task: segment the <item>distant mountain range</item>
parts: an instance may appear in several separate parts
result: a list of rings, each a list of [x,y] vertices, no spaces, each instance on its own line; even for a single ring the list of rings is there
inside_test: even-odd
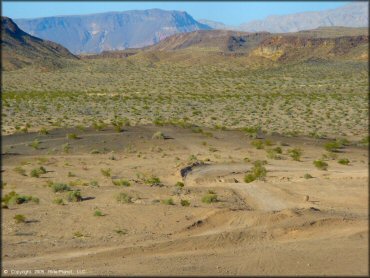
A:
[[[356,2],[334,9],[325,11],[300,13],[278,16],[270,16],[263,20],[252,21],[252,22],[241,24],[238,29],[240,30],[252,32],[265,31],[276,33],[283,32],[295,32],[305,30],[315,29],[319,27],[337,26],[348,27],[367,27],[369,23],[368,2]]]
[[[368,2],[355,2],[336,9],[316,12],[306,12],[279,16],[275,15],[272,15],[263,20],[257,20],[244,23],[238,26],[234,26],[226,25],[220,22],[205,19],[201,19],[198,21],[209,26],[213,29],[224,30],[246,31],[249,32],[260,32],[262,31],[274,33],[279,33],[296,32],[304,30],[310,30],[322,27],[367,27],[369,21],[368,6]]]
[[[31,19],[18,19],[14,20],[22,30],[34,36],[61,44],[75,54],[88,53],[100,53],[104,51],[123,50],[130,48],[140,48],[154,45],[172,35],[204,30],[224,30],[256,32],[284,33],[315,29],[319,27],[326,26],[368,27],[368,2],[355,2],[336,9],[317,12],[309,12],[280,16],[271,16],[263,20],[254,21],[236,26],[229,26],[222,23],[204,19],[197,21],[185,12],[177,11],[166,11],[158,9],[103,13],[87,15],[67,16],[59,16]],[[191,40],[206,40],[207,34],[200,38],[199,34],[193,36]]]
[[[1,40],[2,54],[2,70],[13,70],[29,65],[47,70],[75,64],[74,60],[83,59],[103,59],[107,58],[124,59],[152,64],[164,62],[193,64],[195,63],[210,64],[227,62],[244,64],[267,65],[278,62],[283,63],[308,61],[337,60],[359,60],[366,61],[368,57],[368,28],[330,27],[322,27],[315,30],[276,34],[265,32],[247,32],[224,30],[199,30],[191,32],[176,34],[162,40],[156,44],[142,48],[110,51],[104,51],[100,54],[75,56],[61,45],[32,36],[23,31],[10,19],[2,16],[2,36]]]
[[[62,46],[53,42],[44,40],[31,36],[20,29],[18,27],[9,17],[1,17],[1,33],[2,69],[7,69],[5,70],[20,68],[26,65],[31,65],[37,63],[38,65],[57,66],[61,65],[61,61],[64,59],[77,59],[77,57],[75,56]]]
[[[15,20],[19,27],[32,35],[59,43],[66,47],[73,53],[97,53],[107,50],[122,50],[128,48],[139,48],[154,44],[165,38],[178,33],[189,32],[200,30],[207,30],[212,29],[208,26],[200,23],[193,19],[190,15],[185,12],[177,11],[167,11],[156,9],[149,10],[140,10],[120,12],[114,12],[76,16],[64,16],[30,19],[21,19]]]

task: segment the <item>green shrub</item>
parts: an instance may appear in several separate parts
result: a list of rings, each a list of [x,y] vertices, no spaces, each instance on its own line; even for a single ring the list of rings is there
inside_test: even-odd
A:
[[[16,214],[18,215],[15,215],[13,219],[17,222],[15,223],[24,223],[26,222],[26,218],[25,216],[21,214]]]
[[[275,143],[268,139],[267,138],[264,142],[265,145],[267,146],[271,146],[275,144]]]
[[[47,129],[44,127],[40,129],[39,132],[40,135],[47,135],[49,133]]]
[[[64,200],[61,198],[58,197],[54,199],[53,202],[55,204],[61,205],[65,205]]]
[[[116,200],[120,203],[132,203],[132,197],[125,193],[122,192],[120,193],[116,196]]]
[[[349,165],[350,162],[349,159],[345,158],[342,158],[338,160],[338,163],[344,165]]]
[[[207,203],[208,204],[213,203],[218,201],[217,196],[217,194],[213,193],[209,193],[205,195],[204,195],[201,200],[203,203]]]
[[[23,176],[27,176],[26,171],[26,170],[19,166],[18,166],[13,169],[16,173],[17,173]]]
[[[68,201],[71,202],[78,202],[82,201],[82,199],[81,192],[79,190],[76,190],[69,192],[68,197]]]
[[[38,170],[37,169],[33,169],[30,173],[30,176],[33,177],[39,178],[40,176],[40,174]]]
[[[274,151],[279,154],[282,154],[282,148],[280,147],[276,147],[272,149],[274,150]]]
[[[304,175],[305,180],[306,179],[310,179],[314,177],[313,176],[307,173],[305,174]]]
[[[152,139],[165,139],[165,138],[164,134],[160,131],[159,131],[155,133],[154,133],[152,137]]]
[[[68,153],[71,148],[70,144],[68,143],[66,143],[62,145],[62,148],[65,153]]]
[[[123,119],[116,117],[111,121],[111,122],[115,130],[115,131],[120,132],[121,132],[124,126],[130,126],[130,123],[128,118],[123,118]]]
[[[124,179],[112,179],[112,183],[117,186],[125,186],[127,187],[131,185],[129,181]]]
[[[324,144],[325,151],[326,150],[330,152],[338,152],[340,148],[344,147],[343,146],[340,142],[336,141],[330,141],[332,142],[328,142]]]
[[[263,161],[259,161],[259,160],[254,162],[254,165],[244,178],[245,183],[249,183],[255,180],[262,180],[266,177],[267,173],[266,167],[262,166],[266,163]]]
[[[41,167],[31,170],[30,175],[32,177],[34,177],[39,178],[41,174],[45,174],[47,172],[45,168],[42,165]]]
[[[247,184],[248,183],[252,182],[256,180],[256,177],[251,173],[249,173],[245,175],[244,180]]]
[[[97,217],[104,216],[106,215],[99,210],[95,210],[94,212],[94,216],[99,216]]]
[[[102,169],[100,170],[103,176],[106,177],[110,177],[111,175],[111,169],[109,168],[105,169]]]
[[[277,160],[281,159],[281,156],[273,149],[268,149],[267,151],[266,149],[267,155],[268,158]]]
[[[361,139],[359,143],[361,144],[359,145],[363,145],[368,146],[369,145],[370,137],[370,136],[368,136],[364,137],[363,139]]]
[[[95,181],[91,181],[90,184],[90,186],[97,187],[99,187],[99,183],[98,182],[94,180]]]
[[[177,182],[175,185],[175,186],[180,188],[184,187],[184,183],[182,182]]]
[[[2,203],[4,203],[6,205],[21,204],[26,203],[32,201],[38,204],[39,202],[39,198],[28,195],[20,195],[14,191],[9,192],[9,193],[2,197]]]
[[[70,191],[71,189],[67,184],[61,183],[53,183],[52,182],[51,187],[54,193],[55,192],[59,192]]]
[[[99,131],[103,130],[106,126],[106,124],[104,122],[100,121],[97,121],[93,122],[93,128],[98,131]]]
[[[157,177],[153,176],[149,178],[144,180],[144,183],[151,186],[160,186],[162,185],[161,180]]]
[[[39,146],[41,142],[36,138],[33,142],[29,143],[29,146],[35,149],[39,149]]]
[[[251,145],[255,147],[257,149],[262,149],[264,148],[264,144],[262,140],[256,139],[258,140],[253,140],[251,143]]]
[[[251,137],[252,137],[256,135],[259,129],[258,127],[246,127],[241,130],[245,132]]]
[[[315,167],[321,170],[327,170],[328,165],[325,161],[319,160],[315,160],[313,163]]]
[[[74,232],[73,236],[77,238],[80,238],[85,236],[79,231],[75,232]]]
[[[190,206],[190,202],[188,200],[184,200],[182,198],[180,202],[182,206],[186,206],[186,207]]]
[[[68,133],[67,135],[67,139],[71,140],[75,140],[80,138],[74,133]]]
[[[162,203],[168,205],[174,205],[174,202],[172,198],[168,198],[170,199],[166,199],[162,200]]]
[[[127,234],[127,230],[125,229],[116,229],[115,232],[120,235],[124,235]]]
[[[288,150],[288,152],[291,158],[292,156],[293,160],[297,161],[301,161],[300,160],[302,153],[302,151],[301,150],[297,148],[293,148],[293,149]]]

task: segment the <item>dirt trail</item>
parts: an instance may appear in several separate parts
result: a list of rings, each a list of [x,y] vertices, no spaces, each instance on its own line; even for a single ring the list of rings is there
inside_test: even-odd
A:
[[[263,184],[236,182],[233,183],[224,181],[232,180],[234,178],[226,177],[230,175],[244,174],[251,168],[249,165],[241,164],[217,164],[213,165],[202,165],[194,167],[185,178],[185,184],[188,186],[210,186],[217,182],[217,186],[227,187],[232,189],[239,193],[241,198],[245,199],[252,200],[257,209],[265,211],[276,211],[292,207],[296,204],[290,202],[285,196],[277,195],[272,192],[271,187],[267,184]],[[301,169],[297,168],[298,169],[289,169],[289,171],[298,171]],[[279,169],[273,168],[276,170],[281,170]]]

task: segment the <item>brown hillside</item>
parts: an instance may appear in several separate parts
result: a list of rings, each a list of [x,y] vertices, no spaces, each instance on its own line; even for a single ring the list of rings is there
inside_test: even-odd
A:
[[[67,49],[60,45],[53,42],[43,40],[28,34],[23,31],[8,17],[2,17],[1,22],[1,27],[2,35],[1,39],[2,57],[2,70],[10,70],[22,67],[26,65],[52,66],[62,66],[62,59],[77,59],[77,57],[70,53]]]

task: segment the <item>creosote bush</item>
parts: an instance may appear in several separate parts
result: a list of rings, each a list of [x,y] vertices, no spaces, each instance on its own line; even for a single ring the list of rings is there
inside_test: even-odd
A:
[[[81,195],[81,192],[78,190],[73,190],[68,193],[68,201],[71,202],[81,202],[83,199]]]
[[[122,203],[132,203],[132,197],[130,196],[126,193],[120,192],[122,193],[119,193],[116,197],[117,202]]]
[[[294,149],[289,149],[288,152],[291,158],[292,156],[293,160],[297,161],[301,161],[300,160],[302,154],[302,150],[298,148],[292,148]]]
[[[181,206],[185,206],[186,207],[190,206],[190,202],[187,200],[181,199],[180,204],[181,202]]]
[[[14,221],[15,219],[16,223],[26,223],[26,218],[25,216],[21,214],[18,214],[14,216]]]
[[[161,180],[157,177],[153,176],[144,180],[144,183],[151,186],[162,186]]]
[[[247,183],[254,182],[252,181],[258,180],[262,180],[266,177],[267,171],[265,167],[262,165],[266,164],[262,161],[258,161],[255,161],[253,166],[249,172],[245,175],[244,180]]]
[[[56,193],[57,192],[61,192],[70,191],[71,189],[67,184],[61,183],[51,183],[50,188],[51,186],[52,191]]]
[[[164,132],[159,131],[155,133],[154,133],[152,137],[152,139],[165,139],[165,137],[163,133]]]
[[[349,165],[350,162],[349,159],[345,158],[342,158],[338,160],[338,163],[344,165]]]
[[[131,185],[129,181],[124,179],[112,179],[112,183],[117,186],[125,186],[127,187]]]
[[[315,167],[321,170],[327,170],[328,164],[329,163],[324,162],[326,161],[320,160],[315,160],[313,163]]]
[[[209,193],[205,195],[204,195],[201,200],[203,203],[207,203],[208,204],[213,203],[218,201],[217,196],[217,194],[213,193]]]
[[[109,168],[105,169],[102,169],[100,170],[103,176],[106,177],[110,177],[111,175],[111,169]]]
[[[170,199],[166,199],[162,200],[162,203],[166,205],[174,205],[174,202],[172,198],[168,198]]]

